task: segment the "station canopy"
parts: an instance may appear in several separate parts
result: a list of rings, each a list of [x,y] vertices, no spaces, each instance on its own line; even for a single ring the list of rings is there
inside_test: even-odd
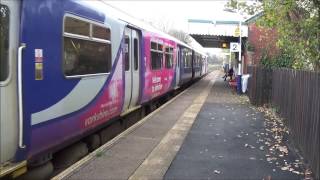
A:
[[[211,48],[230,48],[230,42],[239,42],[239,33],[240,35],[239,21],[215,21],[209,20],[193,19],[189,19],[188,22],[188,32],[191,37],[192,37],[204,47]],[[244,23],[242,22],[241,28],[241,32],[242,40],[246,40],[248,36],[248,26]]]

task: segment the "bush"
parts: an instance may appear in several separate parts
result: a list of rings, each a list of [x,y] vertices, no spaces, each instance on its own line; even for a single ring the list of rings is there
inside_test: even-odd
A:
[[[294,64],[294,62],[292,56],[286,53],[281,53],[281,54],[275,57],[271,58],[265,55],[263,55],[260,61],[260,64],[265,67],[268,68],[272,68],[276,67],[281,68],[292,68]]]

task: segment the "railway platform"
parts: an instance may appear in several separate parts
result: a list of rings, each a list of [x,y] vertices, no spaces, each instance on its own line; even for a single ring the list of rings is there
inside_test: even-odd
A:
[[[271,133],[266,132],[266,119],[262,113],[253,108],[242,98],[235,94],[221,77],[220,71],[214,71],[203,78],[134,125],[104,145],[53,178],[54,180],[59,179],[301,179],[302,174],[300,174],[302,163],[298,156],[289,149],[285,156],[280,157],[276,154],[272,154],[269,150],[271,143]]]

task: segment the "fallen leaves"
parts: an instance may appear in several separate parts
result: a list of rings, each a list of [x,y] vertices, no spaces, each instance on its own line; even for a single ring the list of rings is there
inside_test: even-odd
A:
[[[253,133],[258,137],[257,143],[264,142],[264,144],[267,148],[263,146],[258,147],[261,150],[267,150],[266,159],[267,163],[273,163],[279,168],[283,171],[287,171],[298,175],[302,175],[306,173],[303,172],[304,166],[302,162],[298,159],[292,162],[290,159],[286,160],[289,153],[289,149],[286,145],[287,141],[286,137],[290,134],[282,119],[277,116],[275,112],[265,107],[258,107],[257,110],[264,113],[266,118],[264,124],[265,132],[257,132]],[[275,172],[275,169],[272,170]]]
[[[278,146],[277,149],[281,152],[286,153],[284,154],[288,154],[288,148],[285,146]]]
[[[243,145],[248,148],[255,149],[255,146],[250,145],[248,144]]]
[[[307,180],[312,180],[313,179],[312,176],[312,171],[310,169],[306,169],[304,173],[305,177],[304,179]]]
[[[266,159],[269,163],[269,161],[273,161],[278,159],[275,157],[269,157]]]
[[[304,175],[306,180],[307,179],[312,177],[310,169],[305,170],[305,166],[300,159],[292,160],[292,156],[289,157],[290,151],[287,145],[289,131],[285,124],[283,119],[278,117],[276,113],[272,109],[265,107],[258,107],[248,106],[254,111],[258,111],[263,113],[265,118],[263,124],[264,127],[260,130],[255,131],[253,134],[257,139],[255,144],[259,144],[257,150],[265,151],[265,159],[261,159],[271,164],[273,164],[275,168],[271,171],[276,172],[278,167],[282,171],[286,171],[298,175]],[[258,117],[258,112],[253,113],[249,111],[246,111],[245,117],[252,122],[249,123],[251,127],[259,127],[254,122]],[[255,147],[246,142],[243,147],[254,149]],[[239,139],[243,133],[240,135],[236,135]],[[249,157],[250,161],[254,158]]]

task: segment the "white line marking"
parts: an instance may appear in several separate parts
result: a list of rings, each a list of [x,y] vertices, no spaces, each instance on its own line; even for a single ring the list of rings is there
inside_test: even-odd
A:
[[[188,107],[180,117],[174,126],[168,132],[161,141],[154,149],[140,166],[136,170],[131,176],[129,180],[154,179],[162,179],[181,146],[196,118],[207,98],[213,85],[219,74],[217,73],[206,78],[213,78],[202,92],[193,101],[192,105]]]

